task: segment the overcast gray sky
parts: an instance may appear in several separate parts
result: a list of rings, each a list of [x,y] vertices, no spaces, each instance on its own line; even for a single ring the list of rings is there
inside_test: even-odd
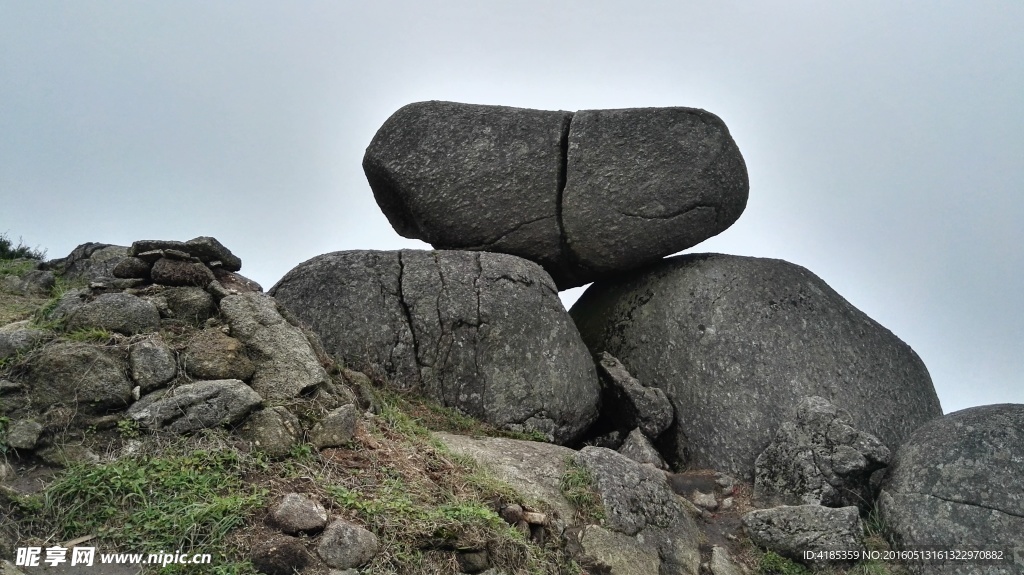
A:
[[[268,288],[297,263],[334,250],[428,247],[397,235],[377,208],[360,167],[363,151],[384,119],[405,103],[433,99],[551,109],[687,106],[708,109],[726,121],[746,160],[751,186],[746,212],[731,229],[691,250],[782,258],[807,267],[857,306],[913,346],[929,367],[945,412],[988,403],[1024,402],[1024,231],[1024,3],[1018,0],[955,2],[828,1],[747,2],[471,1],[278,2],[53,2],[0,0],[0,230],[60,257],[87,240],[126,245],[137,239],[180,239],[213,234],[243,259],[243,273]]]

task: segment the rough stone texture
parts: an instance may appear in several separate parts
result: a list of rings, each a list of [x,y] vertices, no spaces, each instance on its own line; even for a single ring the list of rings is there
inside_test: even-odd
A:
[[[129,351],[129,365],[131,376],[143,393],[147,393],[168,383],[177,376],[177,361],[174,351],[158,337],[139,342],[131,345]]]
[[[925,366],[909,346],[854,307],[806,269],[778,260],[707,254],[694,254],[670,258],[636,275],[594,284],[572,308],[571,314],[590,350],[611,352],[642,382],[663,388],[675,407],[677,423],[670,435],[675,462],[752,478],[755,458],[766,448],[781,424],[778,414],[788,412],[803,396],[820,395],[850,413],[854,427],[876,436],[891,449],[899,445],[914,429],[942,412]]]
[[[278,311],[276,301],[263,293],[245,293],[224,297],[220,303],[222,313],[229,323],[232,335],[242,341],[256,368],[251,384],[254,389],[269,402],[278,402],[293,399],[314,387],[326,384],[330,380],[328,375],[318,360],[308,340],[300,329],[288,323]]]
[[[249,380],[255,372],[255,366],[248,356],[242,342],[216,329],[209,329],[197,333],[189,342],[184,352],[184,367],[187,373],[196,379],[230,379]]]
[[[390,252],[358,251],[327,254],[305,262],[288,273],[269,293],[319,335],[327,351],[343,364],[383,378],[400,387],[417,390],[443,404],[507,429],[541,431],[559,442],[573,442],[596,418],[599,389],[593,362],[564,310],[549,276],[536,264],[508,255],[476,252],[412,251]]]
[[[131,279],[150,279],[151,263],[137,257],[126,257],[118,262],[111,272],[114,278]]]
[[[127,410],[126,415],[146,428],[181,433],[195,432],[201,429],[220,427],[237,423],[262,404],[262,397],[240,380],[215,380],[198,382],[177,387],[169,391],[161,390],[145,396]]]
[[[847,550],[863,552],[862,534],[863,530],[857,507],[832,508],[815,505],[785,506],[752,511],[742,517],[744,528],[753,543],[796,561],[804,562],[803,553],[809,551]],[[829,563],[814,560],[812,564]]]
[[[745,575],[748,571],[740,565],[734,562],[731,556],[726,548],[719,546],[712,547],[712,556],[709,565],[709,570],[712,575]]]
[[[68,467],[100,463],[101,459],[98,455],[83,445],[77,444],[65,444],[63,445],[55,445],[44,448],[37,451],[36,455],[46,463],[60,467]]]
[[[566,459],[575,455],[577,451],[564,447],[546,443],[491,437],[474,438],[466,436],[443,433],[435,433],[441,442],[455,454],[472,458],[497,479],[509,484],[525,497],[543,501],[553,510],[555,522],[570,522],[576,510],[564,497],[559,486],[566,469]]]
[[[81,279],[90,280],[113,277],[113,270],[122,259],[128,256],[129,247],[91,242],[77,246],[69,255],[64,258],[47,262],[48,266],[66,279],[71,280]]]
[[[0,327],[0,360],[15,356],[19,353],[27,351],[40,344],[53,336],[49,332],[31,327],[29,320],[23,320]]]
[[[625,441],[617,451],[621,454],[639,463],[652,465],[660,469],[668,469],[668,466],[650,441],[638,427],[630,432]]]
[[[699,529],[669,485],[664,473],[649,466],[639,464],[620,454],[605,448],[585,447],[575,455],[576,462],[586,468],[594,480],[594,486],[604,505],[606,520],[602,528],[627,536],[635,541],[633,545],[645,550],[652,557],[658,558],[658,569],[649,571],[652,575],[663,573],[697,574],[700,566]],[[583,547],[587,556],[602,564],[623,563],[621,540],[611,547],[588,545],[584,536]]]
[[[270,519],[273,525],[287,534],[314,533],[321,531],[327,526],[328,514],[324,506],[304,495],[296,493],[288,493],[282,499],[270,512]]]
[[[637,428],[649,438],[656,439],[672,424],[674,417],[673,408],[664,391],[658,388],[645,386],[630,374],[618,359],[606,352],[600,352],[597,357],[597,364],[602,386],[602,419],[609,418],[611,426],[625,430]]]
[[[718,508],[718,502],[713,492],[711,493],[705,493],[696,489],[692,495],[692,502],[699,507],[713,511]]]
[[[541,264],[561,289],[582,285],[604,275],[630,269],[691,246],[724,230],[738,218],[746,204],[748,185],[743,159],[722,121],[707,111],[685,108],[661,108],[583,111],[576,113],[433,101],[413,103],[398,110],[380,128],[365,153],[363,167],[378,203],[398,234],[427,241],[438,249],[466,249],[513,254]]]
[[[257,571],[266,575],[292,575],[301,571],[315,560],[306,549],[302,541],[298,538],[281,535],[255,545],[250,558]]]
[[[888,465],[891,452],[877,438],[852,427],[850,414],[837,408],[823,398],[811,396],[800,401],[795,411],[795,418],[782,424],[772,442],[755,461],[755,495],[792,504],[810,503],[833,507],[859,506],[865,513],[875,500],[870,481],[872,473]]]
[[[66,320],[70,315],[83,306],[90,300],[91,294],[89,290],[84,288],[78,288],[67,291],[63,294],[50,312],[47,319],[53,321]]]
[[[201,288],[195,287],[171,287],[161,292],[160,297],[167,303],[168,317],[185,321],[195,326],[201,326],[207,319],[216,315],[217,309],[213,296]]]
[[[380,128],[367,149],[362,165],[379,206],[400,235],[423,240],[440,249],[469,249],[515,254],[541,264],[561,283],[560,271],[564,257],[558,214],[560,187],[564,183],[563,148],[572,113],[433,101],[409,104],[398,110]]]
[[[592,273],[602,275],[636,267],[693,246],[725,230],[738,219],[746,204],[749,187],[745,163],[725,124],[716,116],[703,110],[677,107],[578,111],[573,117],[569,132],[566,181],[561,206],[564,234],[575,259]]]
[[[930,546],[945,549],[1000,549],[1006,551],[1021,547],[1021,535],[1024,531],[1024,404],[1000,404],[968,408],[931,421],[916,431],[895,454],[883,484],[878,503],[882,519],[895,535],[900,546],[907,548]],[[956,564],[917,566],[920,573],[958,573]],[[1014,571],[1012,565],[986,565],[986,573],[1021,573],[1019,563]]]
[[[30,450],[35,448],[44,428],[41,424],[36,421],[29,419],[22,419],[11,422],[7,430],[5,441],[6,445],[13,448]]]
[[[243,425],[240,431],[241,436],[252,443],[255,448],[260,450],[272,457],[281,458],[289,455],[293,447],[298,444],[302,436],[302,429],[298,418],[284,407],[279,406],[258,411],[249,416]]]
[[[486,549],[482,550],[459,551],[456,556],[459,569],[462,573],[473,574],[485,571],[490,565],[489,555]]]
[[[151,275],[153,282],[164,285],[173,286],[194,286],[204,288],[216,279],[210,269],[201,263],[163,257],[154,263],[151,270]]]
[[[200,259],[201,261],[214,267],[219,267],[230,272],[236,272],[240,270],[242,265],[241,259],[236,256],[215,238],[211,237],[202,236],[186,241],[183,249],[191,255]]]
[[[41,409],[60,404],[76,408],[81,414],[102,415],[112,410],[125,409],[132,401],[132,385],[125,374],[124,360],[119,351],[82,343],[60,342],[45,346],[30,361],[23,379],[29,385],[29,396],[33,405]]]
[[[334,447],[342,447],[348,444],[355,435],[358,417],[358,410],[355,405],[349,404],[333,410],[314,426],[310,433],[309,441],[319,449]]]
[[[317,549],[319,556],[331,567],[344,569],[358,567],[370,561],[377,553],[379,549],[379,543],[377,538],[372,532],[338,518],[329,525],[321,536]]]
[[[8,275],[0,276],[0,287],[9,292],[17,294],[31,296],[48,297],[52,291],[55,284],[55,276],[53,272],[48,270],[31,270],[19,275]]]
[[[229,271],[219,267],[212,270],[217,281],[222,288],[233,294],[251,292],[263,292],[262,286],[256,282],[240,274]]]
[[[128,335],[154,332],[159,329],[160,321],[159,312],[154,304],[136,296],[124,293],[108,293],[102,294],[73,311],[67,318],[66,328],[69,332],[78,329],[97,328]]]

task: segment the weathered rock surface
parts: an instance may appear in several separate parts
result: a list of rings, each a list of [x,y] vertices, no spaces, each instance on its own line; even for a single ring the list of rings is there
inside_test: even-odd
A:
[[[239,380],[199,381],[177,387],[169,391],[160,390],[144,397],[130,407],[125,414],[136,421],[145,428],[183,433],[235,424],[241,421],[251,412],[262,404],[263,398],[251,388]]]
[[[310,433],[310,442],[319,449],[334,447],[343,447],[353,439],[356,431],[358,416],[358,411],[355,405],[349,404],[335,409],[330,412],[314,426]]]
[[[173,350],[162,340],[157,337],[131,345],[128,358],[131,376],[144,394],[168,383],[177,376],[177,359]]]
[[[806,562],[803,556],[805,551],[840,551],[863,552],[862,534],[863,530],[857,507],[832,508],[815,505],[801,505],[755,510],[743,516],[743,525],[753,543],[796,561]],[[831,561],[810,561],[811,564],[827,563]]]
[[[34,420],[28,419],[20,419],[10,423],[6,433],[5,442],[7,446],[17,449],[34,449],[44,429],[40,423]]]
[[[565,238],[575,259],[597,277],[630,269],[693,246],[725,230],[737,220],[745,208],[749,187],[745,163],[725,124],[718,117],[703,110],[679,107],[579,111],[573,116],[569,132],[566,181],[561,207]]]
[[[210,284],[216,278],[207,266],[199,262],[175,259],[164,257],[156,261],[151,268],[151,276],[153,281],[162,285],[175,286],[194,286],[204,288]]]
[[[908,548],[928,546],[944,549],[997,549],[1012,554],[1012,548],[1019,548],[1024,525],[1024,404],[1000,404],[975,407],[952,413],[931,421],[916,431],[895,454],[893,463],[886,476],[878,502],[881,515],[901,546]],[[956,561],[946,565],[933,563],[917,567],[920,573],[961,573]],[[985,573],[1001,574],[1020,573],[1020,564],[1014,566],[1008,561],[1004,564],[985,564]]]
[[[94,299],[85,303],[68,315],[66,327],[69,331],[79,329],[96,328],[129,335],[154,332],[159,328],[160,322],[159,312],[154,304],[134,295],[123,293],[109,293],[99,295]]]
[[[572,113],[433,101],[408,104],[394,113],[378,131],[366,151],[362,164],[377,202],[397,232],[404,236],[423,240],[440,249],[472,249],[515,254],[541,264],[553,275],[562,267],[562,243],[558,216],[560,189],[564,182],[563,149]],[[486,208],[479,199],[486,198]]]
[[[139,256],[146,253],[171,251],[183,253],[196,259],[209,267],[221,267],[228,271],[234,272],[241,270],[241,260],[216,239],[212,237],[201,236],[184,242],[171,240],[142,240],[134,242],[128,251],[130,256]]]
[[[171,287],[163,290],[157,298],[162,300],[166,305],[167,317],[184,321],[195,326],[201,326],[207,319],[216,315],[217,309],[213,297],[202,288],[194,287]]]
[[[65,258],[48,261],[46,265],[69,280],[82,279],[91,280],[114,277],[113,270],[121,260],[128,256],[129,247],[125,246],[119,246],[103,243],[89,242],[78,246]]]
[[[0,276],[0,288],[9,292],[22,295],[45,297],[49,296],[55,284],[55,276],[53,272],[48,270],[33,269],[19,275],[6,275]]]
[[[325,508],[319,503],[302,494],[296,493],[287,493],[278,504],[271,509],[270,518],[272,524],[285,533],[294,535],[300,533],[315,533],[321,531],[327,526],[328,514]]]
[[[656,439],[672,424],[674,417],[673,408],[664,391],[656,387],[645,386],[630,374],[618,359],[603,350],[597,356],[597,364],[602,386],[602,411],[601,418],[610,420],[607,425],[623,431],[639,428],[641,432],[649,438]]]
[[[647,436],[638,427],[630,432],[623,444],[616,450],[621,454],[639,463],[649,464],[660,469],[668,469],[667,465],[656,449],[651,443]]]
[[[672,257],[634,276],[598,283],[587,290],[570,312],[590,350],[613,353],[641,382],[663,388],[676,411],[674,458],[698,467],[716,469],[751,478],[756,457],[764,450],[782,424],[778,417],[807,395],[823,396],[850,413],[853,427],[874,435],[894,449],[917,427],[942,412],[926,368],[910,347],[850,304],[806,269],[778,260],[707,254]]]
[[[278,311],[276,302],[265,294],[252,292],[224,297],[220,302],[221,310],[230,325],[231,335],[243,342],[256,369],[250,386],[269,402],[278,402],[296,398],[314,387],[326,384],[330,380],[328,375],[316,356],[308,340],[299,328],[288,323]]]
[[[579,542],[585,556],[610,568],[613,575],[621,573],[647,573],[654,575],[661,573],[697,574],[700,566],[699,529],[669,485],[665,474],[650,466],[639,464],[620,454],[605,448],[585,446],[575,457],[576,462],[588,470],[605,509],[606,520],[599,530],[589,528],[583,531]],[[642,571],[635,570],[637,557],[646,557],[650,567]]]
[[[317,549],[317,553],[329,566],[342,569],[358,567],[372,560],[379,550],[379,543],[377,537],[370,531],[341,519],[337,519],[329,525],[321,536]]]
[[[559,442],[573,442],[596,418],[599,389],[593,363],[562,306],[551,280],[538,265],[513,256],[478,252],[411,251],[391,252],[356,251],[324,254],[297,266],[269,291],[278,302],[314,330],[328,352],[345,365],[385,378],[394,385],[416,390],[444,404],[503,428],[539,430]]]
[[[125,374],[124,360],[116,350],[81,343],[57,342],[43,347],[30,361],[23,379],[28,384],[30,401],[38,410],[58,404],[76,408],[80,413],[102,415],[109,411],[126,408],[132,401],[132,385]]]
[[[400,109],[385,122],[368,147],[362,165],[381,209],[400,235],[425,240],[440,249],[468,249],[513,254],[543,265],[561,289],[585,284],[602,275],[630,269],[691,246],[726,229],[744,209],[748,190],[746,169],[738,150],[722,121],[706,111],[687,108],[661,108],[584,111],[573,113],[433,101],[413,103]]]
[[[870,483],[871,474],[889,464],[890,450],[873,436],[855,429],[851,424],[850,414],[820,397],[809,397],[802,400],[796,408],[794,420],[783,422],[774,439],[755,462],[755,496],[777,498],[790,504],[810,503],[833,507],[859,506],[866,513],[875,499]]]
[[[258,411],[250,415],[240,429],[240,435],[252,443],[254,447],[273,457],[285,457],[291,452],[292,448],[298,444],[302,436],[302,428],[298,418],[284,407],[278,406]]]
[[[255,372],[255,366],[248,356],[241,341],[226,334],[218,329],[200,331],[188,344],[184,352],[184,365],[187,373],[196,379],[230,379],[249,380]]]
[[[526,497],[545,502],[554,512],[556,521],[564,523],[572,521],[576,510],[561,493],[560,482],[566,471],[566,459],[574,457],[577,452],[568,448],[547,443],[490,437],[476,438],[445,433],[436,433],[437,438],[453,453],[474,459],[497,479],[507,483]]]
[[[46,331],[31,327],[29,319],[16,322],[0,327],[0,360],[8,358],[29,350],[53,336]]]

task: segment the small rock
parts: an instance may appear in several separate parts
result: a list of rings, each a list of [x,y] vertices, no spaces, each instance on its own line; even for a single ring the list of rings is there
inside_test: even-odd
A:
[[[256,282],[237,273],[219,267],[212,269],[216,279],[223,288],[231,293],[263,292],[262,286]]]
[[[166,429],[180,434],[238,423],[262,403],[262,397],[240,380],[199,381],[181,386],[167,392],[160,390],[145,396],[126,411],[127,416],[139,422],[142,426],[152,429]]]
[[[626,440],[617,451],[622,454],[639,463],[648,464],[660,469],[667,470],[668,466],[654,447],[646,435],[637,427],[628,435]]]
[[[252,443],[254,447],[275,458],[288,456],[294,446],[298,444],[301,437],[302,431],[298,418],[282,406],[278,406],[258,411],[249,416],[239,432],[241,436]]]
[[[712,549],[712,557],[709,566],[710,575],[743,575],[748,571],[734,562],[726,548],[715,545]]]
[[[53,446],[38,450],[36,453],[43,461],[49,464],[61,467],[69,467],[84,464],[96,464],[100,462],[100,457],[89,449],[81,445],[65,445],[61,446]]]
[[[236,272],[240,270],[242,265],[241,259],[236,256],[215,238],[203,236],[189,240],[184,244],[184,248],[188,253],[213,267],[219,267],[230,272]]]
[[[131,345],[129,352],[129,364],[132,378],[139,387],[142,393],[147,393],[171,381],[177,374],[177,362],[174,352],[159,337]]]
[[[213,296],[201,287],[172,287],[165,290],[161,294],[167,306],[168,317],[185,321],[194,326],[200,326],[208,319],[217,314],[217,308]]]
[[[815,505],[800,505],[755,510],[743,516],[742,523],[752,542],[795,561],[805,562],[803,555],[805,551],[845,550],[853,552],[863,552],[862,534],[863,530],[857,507],[832,508]],[[811,560],[809,564],[829,563]]]
[[[328,526],[320,537],[320,541],[317,547],[317,553],[329,566],[344,569],[358,567],[367,563],[376,555],[379,549],[379,542],[377,537],[370,531],[341,519],[337,519]]]
[[[146,280],[150,279],[150,272],[152,263],[137,257],[127,257],[120,261],[112,270],[112,274],[115,278],[128,279],[142,279]]]
[[[15,356],[19,353],[29,350],[52,336],[46,331],[32,328],[28,319],[0,327],[0,360]]]
[[[598,355],[597,364],[602,386],[602,402],[612,419],[629,429],[637,427],[649,438],[656,439],[670,426],[674,418],[673,408],[663,390],[657,388],[644,386],[628,372],[621,362],[609,353],[603,352]]]
[[[163,257],[154,263],[151,272],[152,280],[157,284],[172,286],[195,286],[204,288],[215,279],[213,273],[204,265],[200,263],[190,262]]]
[[[456,558],[460,568],[463,573],[473,574],[482,572],[490,567],[489,555],[486,549],[482,550],[462,551],[457,553]]]
[[[319,422],[315,425],[310,434],[310,442],[319,449],[345,446],[352,440],[355,434],[358,414],[358,410],[355,405],[350,404],[338,408],[330,412]]]
[[[726,497],[721,501],[720,505],[720,509],[724,511],[729,510],[733,507],[734,503],[733,497]]]
[[[86,303],[69,315],[66,328],[69,332],[78,329],[97,328],[129,335],[154,332],[159,329],[160,316],[156,306],[150,302],[133,295],[122,293],[109,293],[98,296],[95,300]]]
[[[319,503],[303,495],[296,493],[287,493],[280,503],[272,509],[270,516],[273,524],[285,533],[293,535],[301,533],[313,533],[321,531],[327,526],[328,514],[325,508]]]
[[[691,498],[694,504],[710,511],[713,511],[718,508],[718,502],[715,497],[714,493],[704,493],[698,490],[695,490]]]
[[[7,431],[6,441],[7,445],[16,449],[23,449],[30,450],[35,448],[42,433],[44,428],[40,423],[30,419],[21,419],[11,423]]]
[[[184,353],[184,362],[186,373],[198,379],[230,379],[249,380],[255,372],[255,366],[246,353],[242,342],[215,329],[201,331],[188,344]]]

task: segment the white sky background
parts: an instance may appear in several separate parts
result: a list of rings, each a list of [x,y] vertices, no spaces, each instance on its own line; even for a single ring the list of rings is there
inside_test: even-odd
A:
[[[628,2],[588,1],[444,2],[19,2],[0,0],[0,231],[60,258],[87,240],[126,245],[135,240],[215,236],[243,259],[243,273],[269,288],[288,270],[312,256],[336,250],[428,247],[397,235],[377,208],[360,167],[363,151],[384,119],[407,102],[436,99],[548,109],[686,106],[705,108],[725,120],[747,162],[751,186],[747,210],[732,228],[691,250],[782,258],[807,267],[861,309],[909,343],[927,363],[946,413],[981,403],[1024,402],[1024,81],[1024,2],[795,2]]]

